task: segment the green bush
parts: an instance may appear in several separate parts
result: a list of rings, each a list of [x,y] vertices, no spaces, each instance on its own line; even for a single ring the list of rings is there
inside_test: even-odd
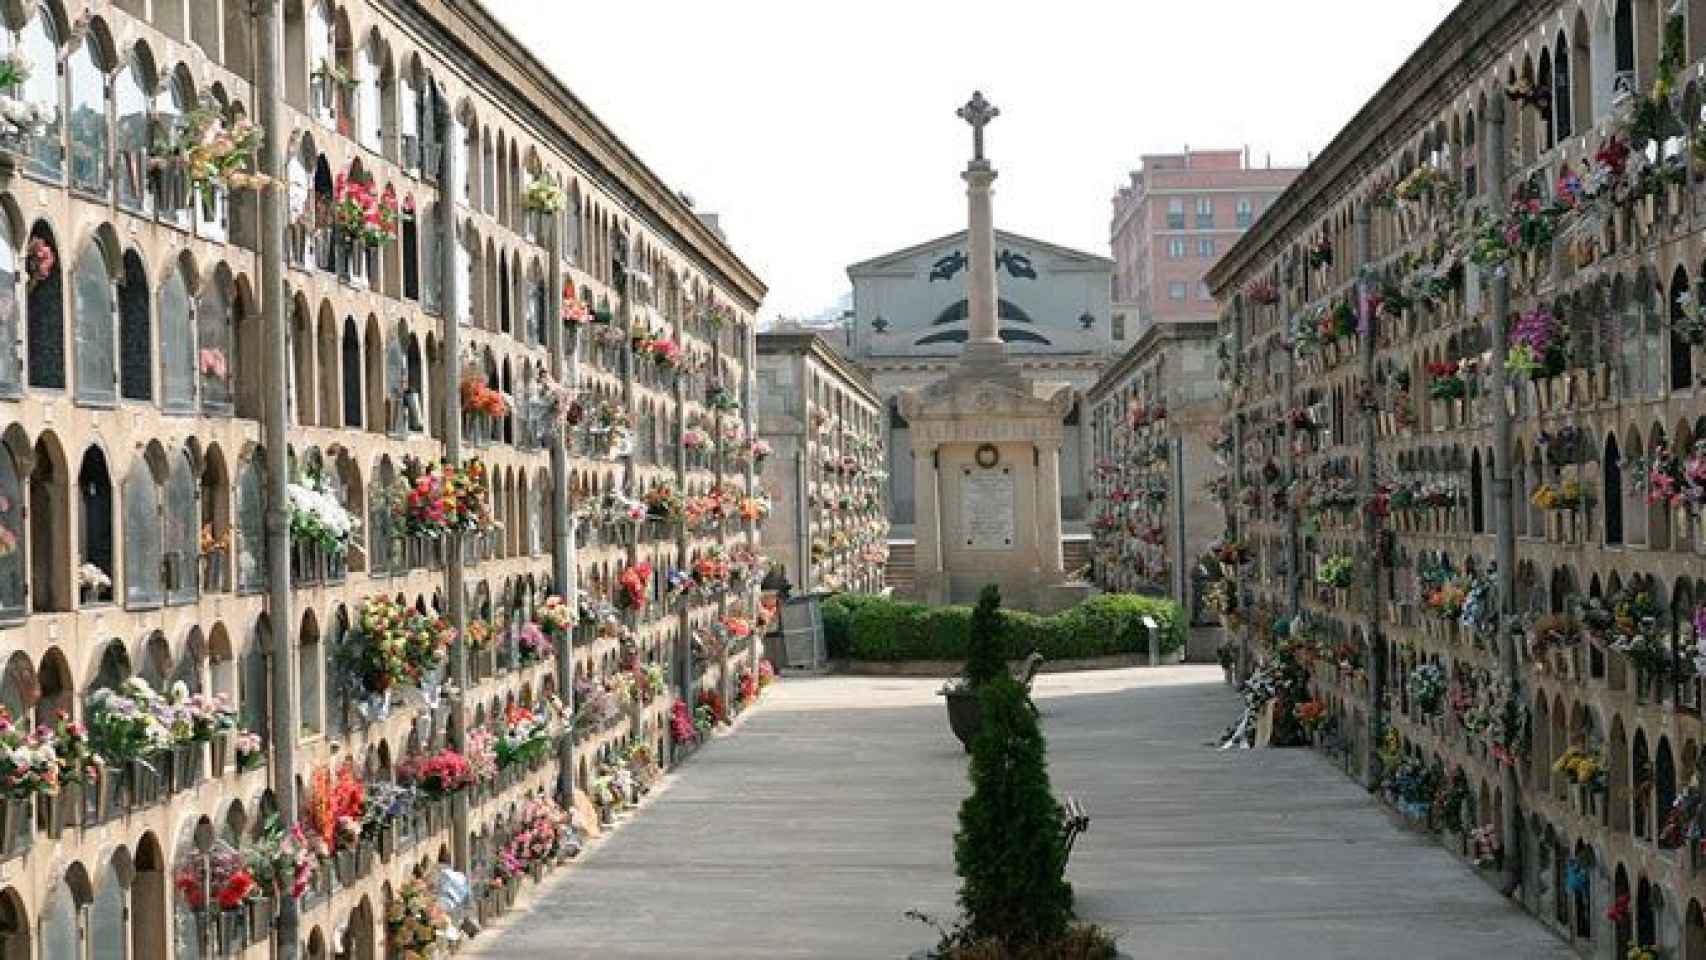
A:
[[[999,677],[1009,677],[1003,656],[1006,631],[1000,608],[1000,596],[998,587],[990,583],[980,593],[979,601],[970,618],[970,636],[968,642],[968,655],[964,673],[966,684],[975,689]]]
[[[1148,652],[1148,631],[1142,619],[1147,615],[1158,624],[1163,655],[1183,648],[1188,627],[1184,613],[1171,599],[1110,593],[1096,596],[1073,608],[1046,617],[1023,611],[1001,610],[1001,656],[1007,660],[1020,659],[1034,650],[1050,661]],[[973,609],[965,606],[931,607],[876,597],[837,595],[824,603],[823,618],[830,657],[877,661],[964,660],[969,656]]]
[[[955,845],[956,869],[962,881],[958,898],[963,918],[961,927],[945,946],[988,939],[1010,948],[1054,942],[1064,936],[1073,918],[1073,891],[1063,877],[1064,853],[1059,843],[1064,815],[1051,790],[1046,761],[1046,743],[1024,689],[1009,676],[1000,675],[980,688],[982,727],[973,742],[970,775],[973,791],[961,805]]]

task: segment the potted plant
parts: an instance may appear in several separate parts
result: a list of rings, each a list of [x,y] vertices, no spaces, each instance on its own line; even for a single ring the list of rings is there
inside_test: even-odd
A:
[[[982,686],[1007,673],[1001,654],[1002,624],[1000,618],[1000,596],[998,587],[992,584],[984,586],[971,619],[967,661],[960,676],[946,684],[941,691],[947,705],[950,727],[968,753],[981,726],[981,708],[978,694]]]

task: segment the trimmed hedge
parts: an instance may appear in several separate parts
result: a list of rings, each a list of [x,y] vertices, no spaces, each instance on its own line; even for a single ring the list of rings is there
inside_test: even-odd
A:
[[[1188,626],[1181,606],[1166,598],[1123,594],[1097,595],[1072,608],[1047,616],[1001,609],[1003,658],[1017,660],[1035,650],[1051,661],[1148,652],[1148,632],[1142,617],[1151,616],[1160,627],[1162,655],[1170,654],[1184,647]],[[933,607],[866,595],[837,594],[825,600],[820,611],[830,658],[879,661],[964,660],[968,654],[972,608],[968,606]]]

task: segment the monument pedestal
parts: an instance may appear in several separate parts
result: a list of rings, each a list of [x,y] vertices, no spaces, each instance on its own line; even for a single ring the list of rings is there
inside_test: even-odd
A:
[[[916,582],[919,599],[932,604],[971,603],[985,584],[999,585],[1006,605],[1046,613],[1071,605],[1087,594],[1084,586],[1067,586],[1062,562],[1059,471],[1063,424],[1074,394],[1066,384],[1038,383],[996,370],[988,378],[963,369],[934,385],[902,395],[901,408],[911,427],[916,481]]]

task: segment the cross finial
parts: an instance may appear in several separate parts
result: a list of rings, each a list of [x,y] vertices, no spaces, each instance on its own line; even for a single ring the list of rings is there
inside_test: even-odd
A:
[[[986,125],[1000,115],[1000,110],[988,101],[980,91],[975,91],[971,99],[957,111],[957,116],[971,125],[974,135],[974,161],[984,160],[983,141],[983,130]]]

